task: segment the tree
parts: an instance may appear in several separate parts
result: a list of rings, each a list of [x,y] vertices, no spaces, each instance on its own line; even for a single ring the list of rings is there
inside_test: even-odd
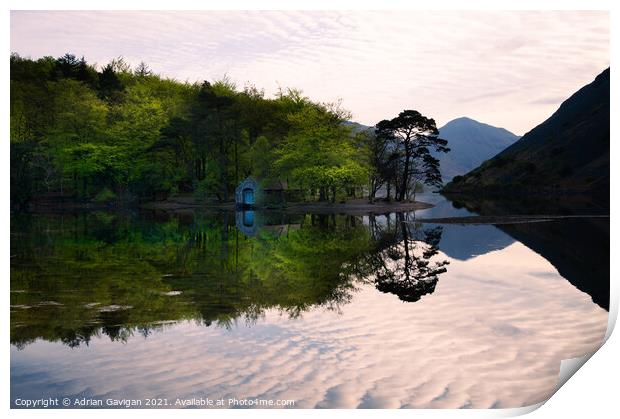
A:
[[[194,150],[191,138],[189,123],[186,119],[175,117],[169,121],[168,125],[162,128],[160,138],[149,148],[149,152],[161,150],[169,150],[174,154],[175,158],[174,164],[177,168],[182,167],[185,172],[185,180],[192,181],[194,174]]]
[[[142,61],[136,68],[134,71],[135,76],[142,78],[152,75],[152,72],[146,63]]]
[[[75,55],[67,53],[56,61],[56,65],[57,77],[62,78],[75,78],[78,72],[80,62]]]
[[[49,185],[53,183],[63,195],[68,180],[76,193],[81,188],[83,194],[87,191],[95,172],[76,171],[80,161],[74,163],[73,159],[81,159],[82,155],[70,153],[69,150],[84,144],[102,144],[106,140],[108,108],[105,103],[96,96],[95,92],[82,82],[70,79],[64,79],[48,83],[48,89],[54,99],[50,105],[54,115],[53,123],[47,130],[34,156],[33,163],[39,166],[40,172],[46,176],[38,182],[46,185],[46,189],[50,189]],[[55,179],[46,179],[53,173]],[[53,162],[53,167],[47,163]]]
[[[252,175],[260,179],[267,179],[274,177],[273,162],[274,157],[267,137],[263,136],[259,136],[249,150],[251,171]]]
[[[123,154],[124,150],[119,147],[100,144],[84,143],[62,149],[60,158],[62,159],[62,169],[68,174],[74,175],[83,180],[82,195],[88,196],[90,187],[92,183],[98,189],[105,185],[101,185],[101,181],[108,181],[113,184],[120,184],[124,182],[127,177],[123,175],[128,169],[127,165],[128,159]]]
[[[233,189],[243,177],[254,175],[262,179],[279,180],[301,189],[309,196],[335,201],[338,194],[352,194],[367,183],[370,166],[361,136],[352,136],[351,129],[343,123],[351,117],[339,104],[316,103],[295,89],[281,89],[274,99],[266,98],[263,91],[249,84],[241,92],[228,77],[212,83],[185,83],[155,75],[143,62],[133,69],[122,57],[113,60],[98,71],[83,58],[68,54],[58,58],[44,57],[35,61],[11,54],[10,130],[11,146],[11,201],[23,207],[30,198],[45,194],[49,197],[69,197],[78,192],[81,198],[91,199],[106,190],[119,198],[161,198],[177,191],[194,192],[199,189],[200,195],[216,195],[220,201],[227,201]]]
[[[403,201],[407,196],[411,187],[415,188],[415,182],[420,181],[425,184],[438,186],[442,183],[439,168],[439,161],[430,155],[431,147],[437,152],[448,152],[447,141],[439,138],[439,133],[434,120],[426,117],[413,110],[405,110],[391,120],[382,120],[377,124],[375,133],[379,140],[394,144],[394,148],[402,153],[400,160],[401,165],[396,182],[397,187],[396,194],[396,200]]]
[[[318,190],[320,200],[326,200],[331,191],[331,200],[335,201],[337,191],[347,187],[363,185],[366,179],[367,171],[358,158],[352,139],[350,128],[342,124],[342,120],[324,107],[311,104],[304,106],[298,111],[289,115],[289,121],[291,128],[283,143],[276,152],[277,157],[276,166],[282,176],[291,179],[311,193]]]
[[[146,194],[144,186],[148,185],[151,192],[160,191],[162,183],[166,183],[165,174],[171,174],[167,167],[171,166],[169,157],[161,152],[157,154],[159,158],[154,162],[152,158],[154,153],[148,153],[160,138],[162,129],[168,124],[168,119],[162,107],[160,100],[152,95],[148,87],[140,83],[137,83],[125,90],[124,100],[113,108],[113,123],[109,131],[111,138],[107,141],[116,146],[121,147],[126,159],[135,164],[127,164],[128,171],[115,179],[119,180],[116,186],[124,190],[130,183],[134,183],[134,189],[142,195]],[[151,180],[158,179],[156,183]]]
[[[99,86],[100,96],[105,99],[112,100],[116,99],[118,95],[124,88],[124,87],[114,68],[114,65],[111,63],[104,67],[102,71],[99,75]]]
[[[196,168],[197,180],[204,180],[207,172],[212,176],[215,171],[218,171],[219,182],[209,182],[213,185],[217,184],[220,189],[216,193],[220,201],[227,201],[229,190],[228,172],[229,152],[229,143],[236,133],[231,132],[231,110],[234,100],[232,94],[235,88],[225,83],[213,84],[205,81],[201,86],[191,113],[190,121],[192,129],[192,137],[197,151]],[[216,162],[217,168],[206,168],[207,161]],[[214,158],[208,158],[211,152]]]
[[[368,198],[370,203],[374,203],[376,194],[383,184],[391,178],[391,158],[392,154],[390,149],[392,144],[389,137],[385,136],[378,136],[373,132],[361,132],[361,136],[363,140],[363,147],[367,151],[367,155],[369,170],[369,187]]]
[[[141,83],[138,83],[126,89],[124,96],[124,100],[113,108],[113,116],[114,124],[112,127],[113,143],[122,143],[130,147],[138,149],[142,151],[154,144],[156,140],[160,137],[160,131],[168,122],[167,116],[162,108],[161,100],[153,96],[149,88]]]

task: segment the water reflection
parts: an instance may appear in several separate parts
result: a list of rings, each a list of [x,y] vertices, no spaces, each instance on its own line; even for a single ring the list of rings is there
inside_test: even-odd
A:
[[[176,213],[120,214],[91,213],[75,215],[15,217],[11,220],[11,399],[48,397],[128,398],[181,397],[296,399],[295,407],[518,407],[545,400],[555,389],[560,360],[592,353],[602,342],[607,322],[605,276],[609,235],[608,220],[566,220],[528,225],[472,226],[420,224],[418,214],[391,214],[355,217],[340,215],[297,215],[254,212],[252,217],[225,211],[217,214]],[[249,235],[243,227],[256,227]]]
[[[609,218],[586,218],[584,219],[567,219],[560,222],[503,225],[498,226],[500,230],[543,256],[558,270],[559,274],[581,291],[591,296],[593,301],[605,310],[609,310],[610,298],[610,266],[609,262],[610,252]]]
[[[446,271],[447,260],[436,260],[442,229],[409,222],[405,214],[392,215],[383,227],[373,218],[338,215],[289,216],[282,214],[256,214],[247,211],[195,217],[180,216],[157,222],[138,217],[103,214],[83,214],[75,216],[17,218],[13,220],[11,299],[11,342],[21,348],[39,338],[62,342],[72,348],[87,343],[100,333],[115,341],[125,341],[135,332],[147,337],[163,323],[193,318],[207,326],[214,325],[230,328],[238,319],[253,325],[267,309],[276,308],[292,318],[319,307],[337,311],[351,300],[359,284],[370,282],[380,291],[395,294],[402,300],[412,302],[434,291],[439,276]]]
[[[500,248],[515,240],[519,241],[548,260],[564,278],[580,290],[590,295],[593,301],[605,310],[609,310],[610,284],[609,258],[610,251],[609,202],[593,200],[590,196],[577,196],[566,197],[550,197],[546,199],[527,197],[499,198],[479,197],[456,197],[454,201],[445,200],[435,207],[442,208],[454,208],[450,211],[469,211],[473,214],[498,216],[514,214],[567,216],[576,218],[566,218],[559,222],[504,224],[495,226],[478,226],[478,237],[484,231],[482,240],[476,239],[477,247],[490,246]],[[447,231],[441,245],[442,249],[452,256],[457,253],[449,250],[448,244],[454,235]],[[471,249],[473,246],[456,246],[461,249]],[[469,235],[459,234],[457,240]],[[436,195],[433,199],[441,201]],[[432,213],[429,217],[439,216]]]
[[[407,213],[394,214],[395,221],[391,222],[391,215],[386,216],[387,222],[383,228],[374,216],[369,216],[369,226],[378,245],[374,251],[368,254],[364,261],[364,274],[359,275],[371,278],[378,291],[395,294],[403,301],[412,302],[418,301],[422,296],[433,292],[441,274],[447,271],[448,260],[438,260],[437,256],[442,235],[443,226],[426,227],[411,220]]]
[[[255,235],[259,232],[259,227],[255,220],[255,210],[245,210],[241,211],[236,211],[236,227],[245,235],[249,237],[257,236]]]
[[[452,224],[445,226],[443,232],[440,244],[441,251],[452,258],[464,261],[485,254],[489,252],[503,249],[515,242],[515,239],[494,225],[464,225]]]

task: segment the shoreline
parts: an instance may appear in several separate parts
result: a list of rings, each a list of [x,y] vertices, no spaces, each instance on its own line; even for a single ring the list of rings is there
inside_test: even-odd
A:
[[[121,203],[117,202],[101,203],[67,201],[62,203],[33,203],[29,210],[25,211],[16,210],[15,212],[35,213],[42,213],[96,211],[118,211],[127,210],[168,211],[172,212],[190,210],[195,210],[207,212],[228,211],[237,211],[235,202],[227,202],[223,203],[213,202],[200,203],[190,198],[180,197],[175,199],[160,201],[152,201],[141,203]],[[354,215],[381,214],[396,212],[404,212],[432,208],[433,204],[419,201],[407,202],[393,202],[377,201],[372,204],[365,199],[356,199],[342,203],[320,202],[302,202],[290,203],[285,206],[260,208],[253,209],[254,211],[275,212],[294,214],[312,213],[317,214],[336,214],[341,213]]]
[[[284,207],[264,208],[257,208],[252,210],[258,211],[281,212],[295,214],[305,213],[324,214],[330,214],[343,213],[355,215],[373,214],[380,214],[394,212],[401,212],[432,208],[435,205],[428,203],[419,201],[407,202],[392,202],[378,201],[372,204],[363,199],[359,199],[342,203],[320,202],[304,202],[290,203]],[[139,208],[149,210],[166,210],[173,211],[191,209],[195,209],[207,211],[218,211],[223,210],[236,211],[236,206],[234,202],[218,203],[199,203],[189,201],[158,201],[145,203],[138,206]]]
[[[409,223],[448,224],[467,225],[489,225],[518,224],[544,222],[566,219],[602,218],[610,219],[610,215],[510,215],[488,216],[483,216],[471,215],[473,216],[453,217],[431,218],[422,218],[407,222]]]

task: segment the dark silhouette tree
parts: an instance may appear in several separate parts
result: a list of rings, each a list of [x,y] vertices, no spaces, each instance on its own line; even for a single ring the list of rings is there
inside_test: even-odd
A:
[[[374,133],[365,133],[364,137],[369,153],[370,172],[369,177],[369,202],[374,203],[376,194],[386,180],[391,177],[390,164],[390,138],[386,136],[379,136]]]
[[[152,75],[152,72],[146,63],[142,61],[136,68],[134,71],[134,73],[136,76],[141,78],[146,77]]]
[[[397,187],[395,200],[402,201],[406,199],[411,188],[415,189],[417,181],[428,185],[441,186],[441,176],[439,168],[439,161],[430,154],[432,148],[437,152],[448,152],[447,141],[439,138],[439,132],[433,119],[425,117],[415,110],[405,110],[396,117],[390,120],[382,120],[376,126],[375,134],[380,141],[393,144],[392,148],[399,153],[399,172],[394,180]]]
[[[94,88],[98,87],[98,74],[96,70],[92,66],[88,65],[84,57],[82,56],[78,63],[77,71],[76,75],[76,79],[85,83]]]
[[[124,87],[114,68],[113,64],[109,63],[104,67],[99,75],[99,91],[100,97],[110,100],[115,98],[119,92],[121,92],[124,88]]]
[[[197,178],[202,181],[207,175],[207,151],[216,152],[213,160],[217,162],[217,181],[219,191],[216,195],[220,201],[228,201],[228,159],[228,149],[233,136],[230,127],[237,124],[230,122],[233,118],[232,112],[234,101],[232,97],[218,92],[211,83],[205,81],[201,86],[194,106],[191,113],[192,136],[198,155],[196,162]]]
[[[67,53],[63,56],[57,59],[56,66],[57,77],[70,78],[76,78],[80,62],[75,55]]]
[[[98,75],[96,71],[92,66],[88,65],[83,55],[79,60],[75,55],[67,53],[55,61],[55,79],[68,78],[77,80],[85,83],[96,89],[98,81]]]

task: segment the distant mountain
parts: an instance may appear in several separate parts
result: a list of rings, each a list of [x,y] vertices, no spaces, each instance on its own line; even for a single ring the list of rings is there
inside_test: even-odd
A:
[[[434,154],[440,161],[440,169],[444,180],[449,181],[455,176],[464,174],[477,167],[483,162],[499,153],[518,140],[518,136],[505,129],[492,126],[464,117],[450,121],[440,129],[440,137],[448,141],[448,146],[451,152]]]
[[[373,126],[368,126],[352,121],[345,121],[344,120],[343,125],[348,126],[350,127],[354,135],[360,132],[367,131],[370,133],[374,133],[375,127]]]
[[[494,156],[519,139],[518,136],[505,129],[482,123],[466,117],[461,117],[448,122],[444,127],[440,128],[440,138],[448,140],[451,151],[447,153],[432,154],[440,159],[442,177],[447,182],[455,176],[464,174],[478,166],[484,161]],[[373,133],[375,128],[351,121],[344,121],[345,125],[349,126],[354,134],[365,131]]]
[[[610,73],[609,68],[596,77],[594,81],[582,88],[565,101],[554,114],[501,153],[462,177],[457,177],[443,189],[448,194],[454,193],[486,195],[556,195],[583,194],[602,200],[609,209],[610,147]]]

